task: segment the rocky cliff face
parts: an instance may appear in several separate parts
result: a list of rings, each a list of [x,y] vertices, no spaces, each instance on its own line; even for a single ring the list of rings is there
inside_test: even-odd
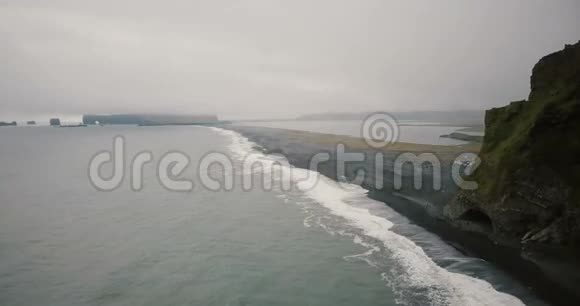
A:
[[[527,101],[513,102],[504,107],[487,110],[485,119],[486,133],[480,156],[483,162],[473,175],[480,187],[475,191],[461,191],[445,208],[445,215],[458,224],[473,223],[483,225],[496,237],[516,239],[524,243],[536,243],[580,247],[580,42],[574,45],[567,45],[565,49],[542,58],[534,67],[531,78],[531,92]]]

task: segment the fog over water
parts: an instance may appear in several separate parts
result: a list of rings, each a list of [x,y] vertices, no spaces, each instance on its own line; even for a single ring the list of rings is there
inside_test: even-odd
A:
[[[67,0],[41,1],[19,0],[2,0],[0,4],[0,120],[40,119],[55,115],[72,117],[89,112],[143,112],[216,113],[223,118],[287,118],[306,113],[336,111],[481,109],[505,104],[510,101],[527,97],[530,70],[541,56],[563,48],[564,43],[575,43],[580,37],[580,2],[574,0],[552,1],[388,1],[376,0],[356,1],[334,0],[312,1],[148,1],[124,0],[91,2]]]

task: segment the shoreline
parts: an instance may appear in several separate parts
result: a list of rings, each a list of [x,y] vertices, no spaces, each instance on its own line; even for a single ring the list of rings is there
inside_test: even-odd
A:
[[[393,144],[384,149],[372,149],[361,138],[281,129],[232,125],[223,127],[239,133],[260,146],[268,154],[283,154],[293,166],[300,168],[308,168],[310,161],[315,154],[326,151],[332,155],[329,163],[321,163],[316,171],[334,180],[338,180],[334,157],[332,153],[337,144],[344,144],[346,152],[356,152],[370,156],[378,152],[384,153],[386,164],[404,151],[418,154],[426,152],[435,154],[441,162],[443,188],[439,192],[426,187],[418,191],[411,188],[412,182],[405,178],[411,174],[403,170],[403,187],[399,192],[388,188],[376,189],[374,185],[374,177],[368,174],[361,186],[367,190],[370,198],[384,203],[414,223],[435,234],[465,255],[482,258],[509,275],[530,289],[531,293],[553,305],[568,305],[570,300],[578,299],[580,294],[565,285],[573,281],[564,267],[555,266],[548,261],[543,264],[534,259],[544,255],[521,250],[520,246],[504,242],[500,243],[485,233],[479,233],[455,226],[446,221],[442,212],[443,206],[451,200],[457,190],[450,178],[450,170],[454,160],[461,152],[478,153],[481,144],[472,143],[458,146],[428,145],[404,143]],[[365,169],[371,175],[374,165],[373,160],[345,165],[346,178],[354,177],[358,169]],[[394,173],[386,167],[383,171],[386,175],[385,186],[392,182],[390,176]]]

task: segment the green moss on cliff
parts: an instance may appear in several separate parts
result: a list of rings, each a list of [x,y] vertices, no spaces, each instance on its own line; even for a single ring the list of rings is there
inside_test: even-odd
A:
[[[580,188],[579,170],[580,150],[580,43],[543,58],[534,68],[532,78],[532,90],[528,101],[511,102],[507,107],[491,109],[486,112],[486,133],[481,153],[483,163],[476,175],[481,187],[480,193],[489,200],[496,200],[508,191],[522,168],[528,168],[536,175],[543,175],[537,172],[539,168],[549,168],[565,182],[576,194]],[[575,201],[579,198],[575,195]]]
[[[543,58],[534,67],[531,78],[531,90],[528,100],[513,102],[504,107],[487,110],[485,119],[486,131],[480,155],[482,163],[474,175],[479,184],[479,189],[474,192],[460,192],[454,201],[447,206],[451,218],[457,218],[463,210],[476,208],[490,216],[496,233],[515,236],[523,236],[535,241],[580,244],[580,42]]]

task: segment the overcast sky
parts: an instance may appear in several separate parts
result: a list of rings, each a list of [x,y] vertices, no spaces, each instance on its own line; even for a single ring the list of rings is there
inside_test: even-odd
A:
[[[222,117],[292,117],[299,114],[321,112],[478,109],[501,105],[528,96],[530,70],[540,57],[563,48],[564,44],[580,41],[580,0],[465,1],[311,0],[208,1],[185,0],[172,1],[120,0],[111,1],[51,0],[0,0],[0,119],[113,112],[216,113]]]

